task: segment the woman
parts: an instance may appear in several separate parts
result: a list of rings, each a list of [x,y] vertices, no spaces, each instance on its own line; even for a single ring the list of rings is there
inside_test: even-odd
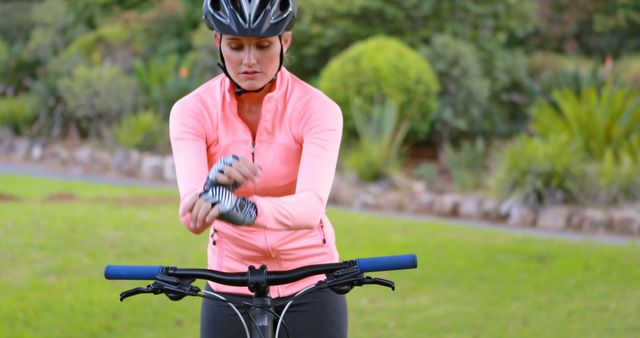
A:
[[[196,235],[209,229],[208,268],[225,271],[245,271],[249,265],[267,265],[269,270],[287,270],[306,265],[338,261],[334,231],[325,213],[326,204],[334,177],[342,131],[342,115],[338,106],[322,93],[291,74],[283,66],[283,59],[292,42],[291,29],[295,20],[296,0],[205,0],[203,4],[203,19],[214,32],[213,38],[219,52],[223,74],[212,79],[178,101],[172,109],[170,121],[171,141],[181,199],[180,213],[183,224]],[[325,289],[297,299],[289,309],[285,319],[291,337],[347,337],[347,315],[345,297]],[[200,331],[202,337],[242,337],[244,331],[234,312],[225,303],[203,300]],[[270,288],[271,297],[283,299],[324,278],[316,275],[295,283]],[[207,287],[232,299],[249,295],[248,289],[208,283]]]

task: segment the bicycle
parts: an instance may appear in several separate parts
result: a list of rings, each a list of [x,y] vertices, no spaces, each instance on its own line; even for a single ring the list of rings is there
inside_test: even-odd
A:
[[[264,264],[258,268],[252,265],[248,267],[247,272],[224,272],[206,269],[181,268],[166,266],[151,266],[109,265],[105,267],[104,274],[105,278],[111,280],[154,280],[153,284],[124,291],[120,295],[120,301],[135,295],[149,293],[156,295],[164,294],[174,302],[188,296],[200,297],[225,302],[231,306],[242,322],[245,333],[248,338],[269,338],[280,337],[280,331],[283,326],[287,337],[289,336],[284,317],[289,306],[299,297],[314,291],[327,288],[339,294],[346,294],[356,287],[367,285],[380,285],[396,290],[394,281],[366,276],[363,273],[417,268],[417,256],[413,254],[402,255],[363,258],[333,263],[310,265],[291,270],[269,272]],[[276,304],[272,304],[272,299],[269,294],[269,286],[291,283],[307,277],[324,273],[327,278],[298,292],[286,304],[281,314],[277,314],[273,309]],[[240,304],[229,301],[221,295],[191,285],[197,278],[231,286],[246,286],[253,294],[253,302]],[[248,316],[252,325],[248,325],[238,309],[242,305],[249,306]],[[277,318],[277,324],[274,332],[274,322]]]

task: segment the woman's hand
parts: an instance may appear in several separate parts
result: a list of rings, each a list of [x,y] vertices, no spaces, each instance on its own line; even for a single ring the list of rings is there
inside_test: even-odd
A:
[[[246,158],[238,157],[239,158],[230,165],[225,166],[220,169],[215,178],[215,183],[221,185],[238,187],[249,181],[255,181],[261,174],[261,169],[252,162]]]
[[[211,226],[212,222],[219,216],[219,209],[217,205],[212,207],[211,203],[199,197],[198,193],[189,199],[181,210],[180,215],[183,216],[191,212],[191,221],[189,227],[190,231],[196,234],[200,234]]]

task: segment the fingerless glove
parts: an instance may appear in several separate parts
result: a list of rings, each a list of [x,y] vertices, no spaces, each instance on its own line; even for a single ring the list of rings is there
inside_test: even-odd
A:
[[[201,193],[200,196],[206,201],[212,204],[212,206],[218,205],[220,213],[217,219],[236,225],[250,225],[254,223],[257,216],[257,206],[251,201],[243,197],[239,197],[233,194],[230,189],[224,186],[216,185]]]

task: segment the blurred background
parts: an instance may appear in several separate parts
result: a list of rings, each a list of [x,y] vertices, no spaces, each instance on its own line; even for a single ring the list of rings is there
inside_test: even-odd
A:
[[[453,226],[453,222],[409,219],[329,208],[343,259],[413,252],[419,255],[420,269],[380,275],[398,282],[398,292],[363,289],[350,295],[351,337],[640,337],[640,245],[640,26],[640,0],[298,0],[299,13],[285,67],[335,100],[343,109],[345,128],[332,203],[341,206],[472,218],[555,231],[550,238],[479,227]],[[0,170],[0,287],[0,337],[144,337],[197,335],[199,303],[191,299],[175,304],[155,296],[118,303],[118,292],[144,284],[103,281],[101,273],[105,264],[153,264],[204,267],[206,236],[191,236],[179,225],[173,166],[168,136],[168,118],[173,102],[218,74],[218,56],[211,33],[201,21],[201,2],[196,0],[0,0]],[[128,177],[165,184],[145,188],[130,180],[108,185],[26,177],[26,163],[69,174]],[[596,234],[586,241],[558,236],[564,231]],[[612,241],[598,235],[614,232],[625,239]]]

